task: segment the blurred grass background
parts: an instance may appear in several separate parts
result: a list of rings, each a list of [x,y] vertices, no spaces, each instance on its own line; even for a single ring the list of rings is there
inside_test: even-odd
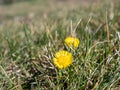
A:
[[[1,3],[0,8],[0,89],[3,90],[57,90],[55,89],[62,90],[119,90],[120,86],[120,25],[120,1],[118,0],[115,1],[111,0],[44,0],[25,0],[27,1],[6,0],[5,3]],[[66,69],[62,71],[62,76],[59,76],[59,71],[54,65],[52,61],[55,52],[61,49],[65,49],[64,42],[65,37],[73,35],[73,30],[75,30],[75,34],[80,40],[80,45],[78,49],[74,53],[74,61],[72,65]]]

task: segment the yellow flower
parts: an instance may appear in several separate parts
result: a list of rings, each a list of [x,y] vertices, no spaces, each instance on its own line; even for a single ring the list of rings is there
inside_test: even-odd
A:
[[[72,64],[73,57],[72,54],[67,51],[62,50],[60,51],[55,53],[55,57],[53,59],[54,64],[59,68],[61,69],[64,68],[68,67],[71,63]]]
[[[78,47],[80,42],[78,38],[71,37],[67,37],[65,40],[65,44],[70,47],[73,48],[77,48]]]

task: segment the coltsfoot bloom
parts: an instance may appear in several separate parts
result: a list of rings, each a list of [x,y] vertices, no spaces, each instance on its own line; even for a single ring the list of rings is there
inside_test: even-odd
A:
[[[65,44],[70,47],[73,48],[77,48],[78,47],[80,42],[78,38],[71,37],[67,37],[65,40]]]
[[[59,69],[65,68],[72,64],[73,58],[72,54],[67,51],[62,50],[60,51],[55,53],[55,57],[53,59],[54,64],[59,68],[61,68]]]

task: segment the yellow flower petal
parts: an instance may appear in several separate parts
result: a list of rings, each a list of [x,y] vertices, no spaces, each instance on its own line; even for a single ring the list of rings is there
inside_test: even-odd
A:
[[[65,40],[65,44],[70,47],[73,48],[77,48],[78,47],[80,42],[78,38],[71,37],[67,37]]]
[[[72,54],[66,51],[62,50],[58,52],[57,51],[54,58],[53,59],[54,64],[59,68],[61,69],[64,68],[68,67],[71,63],[72,65],[72,61],[73,59]]]

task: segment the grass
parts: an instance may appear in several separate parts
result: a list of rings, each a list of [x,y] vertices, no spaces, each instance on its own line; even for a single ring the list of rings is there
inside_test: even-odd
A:
[[[86,2],[84,7],[84,5],[75,4],[63,2],[55,3],[52,1],[47,0],[44,2],[41,0],[34,2],[21,2],[16,4],[5,6],[1,6],[3,13],[0,13],[1,18],[0,27],[0,90],[119,90],[120,86],[120,23],[119,25],[120,19],[120,8],[119,1],[109,2],[105,1],[98,3],[94,3],[90,5]],[[74,60],[71,66],[65,69],[60,70],[54,65],[53,60],[54,53],[62,49],[70,51],[74,55]],[[75,50],[71,50],[65,47],[64,40],[67,36],[71,36],[74,35],[81,41],[79,47]]]

